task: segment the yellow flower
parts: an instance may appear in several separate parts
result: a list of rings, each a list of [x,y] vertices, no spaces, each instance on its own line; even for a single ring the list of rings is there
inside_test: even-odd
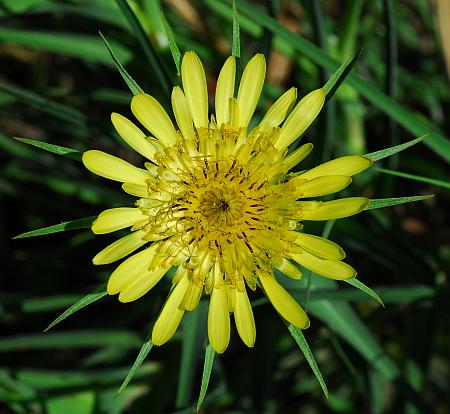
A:
[[[146,93],[133,96],[131,110],[151,136],[122,115],[112,113],[112,123],[123,140],[150,161],[141,169],[111,155],[95,150],[84,152],[83,165],[96,174],[121,183],[124,191],[138,198],[135,207],[114,208],[101,213],[91,227],[94,233],[101,235],[131,226],[131,233],[108,246],[94,257],[93,264],[107,264],[126,257],[145,245],[149,246],[124,260],[110,276],[107,288],[109,295],[119,294],[120,302],[134,301],[144,295],[172,268],[176,268],[172,281],[173,288],[153,328],[152,340],[155,345],[161,345],[170,339],[176,330],[184,313],[195,309],[203,293],[210,295],[208,334],[211,345],[219,354],[226,349],[230,339],[230,314],[233,314],[238,333],[248,347],[254,346],[256,331],[248,291],[261,287],[274,307],[285,320],[302,330],[309,326],[308,315],[274,277],[274,268],[290,278],[301,279],[301,273],[295,262],[320,275],[339,280],[355,277],[356,271],[343,261],[345,254],[339,246],[329,240],[301,232],[303,220],[328,220],[350,216],[363,210],[370,200],[362,197],[345,198],[326,202],[310,199],[340,191],[350,184],[352,176],[369,167],[372,161],[361,156],[349,156],[336,159],[300,173],[288,173],[310,153],[312,145],[306,144],[289,153],[287,149],[311,124],[324,105],[325,93],[322,88],[309,93],[294,106],[298,93],[292,87],[275,102],[258,125],[249,131],[248,126],[257,105],[265,77],[265,60],[262,54],[255,55],[246,66],[238,90],[235,95],[235,59],[229,56],[220,73],[215,96],[215,116],[208,117],[208,94],[204,68],[195,52],[187,52],[182,61],[182,86],[173,88],[172,105],[177,128],[156,99]]]

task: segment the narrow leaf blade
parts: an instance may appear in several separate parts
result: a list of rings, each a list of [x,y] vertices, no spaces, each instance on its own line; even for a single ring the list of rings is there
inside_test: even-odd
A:
[[[423,196],[415,196],[395,198],[376,199],[372,199],[366,209],[367,210],[382,208],[387,207],[413,202],[424,200],[434,197],[434,195],[425,195]]]
[[[63,223],[26,232],[14,237],[13,239],[25,238],[39,236],[70,230],[89,228],[97,216],[93,216],[89,217],[66,222]]]
[[[344,280],[347,283],[353,286],[362,291],[371,297],[378,302],[381,306],[385,307],[385,306],[382,300],[376,292],[362,282],[355,278],[350,279]]]
[[[114,63],[117,69],[133,94],[136,95],[144,92],[142,89],[127,72],[118,59],[112,49],[110,45],[106,39],[100,31],[99,33],[107,48]]]
[[[151,339],[151,333],[146,339],[133,365],[122,384],[117,393],[118,395],[124,390],[135,374],[151,350],[153,346]]]
[[[426,133],[426,134],[405,143],[401,144],[381,150],[364,155],[374,162],[393,155],[406,149],[420,142],[430,135],[430,133]]]
[[[232,25],[232,56],[236,57],[238,60],[241,56],[240,43],[240,36],[239,17],[237,9],[236,0],[233,0],[232,5],[233,20]]]
[[[205,351],[205,358],[203,371],[200,392],[197,404],[197,413],[200,409],[207,392],[208,387],[212,369],[214,360],[215,352],[211,345],[208,344]]]
[[[181,53],[176,43],[174,34],[172,29],[164,15],[162,8],[161,11],[161,19],[169,44],[169,48],[171,52],[174,62],[176,66],[178,76],[181,76]]]
[[[347,77],[358,60],[362,52],[361,48],[354,56],[347,59],[334,73],[329,79],[323,87],[326,93],[326,100],[329,100],[334,94],[338,88],[345,79]]]
[[[295,327],[291,324],[289,324],[288,328],[292,336],[300,348],[306,359],[317,379],[323,391],[327,399],[329,396],[328,390],[319,368],[317,364],[310,348],[301,330]]]
[[[394,176],[408,179],[420,182],[428,183],[429,184],[439,186],[450,190],[450,182],[448,182],[432,178],[406,173],[389,169],[377,168],[376,170],[383,173]]]
[[[14,139],[24,143],[30,145],[43,149],[47,151],[73,159],[77,161],[81,161],[82,157],[82,152],[69,148],[47,143],[42,141],[39,141],[27,138],[18,137],[14,137]]]
[[[46,332],[54,326],[62,321],[74,313],[83,308],[91,304],[107,295],[106,290],[101,292],[88,294],[71,306],[52,322],[45,328],[44,332]]]

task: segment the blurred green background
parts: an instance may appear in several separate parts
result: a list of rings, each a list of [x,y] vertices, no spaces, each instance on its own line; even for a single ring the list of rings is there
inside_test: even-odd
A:
[[[349,262],[358,269],[359,279],[378,292],[386,307],[346,283],[320,285],[319,278],[306,299],[306,282],[286,285],[303,306],[307,299],[313,322],[305,334],[331,394],[326,400],[304,357],[275,311],[257,294],[253,295],[258,338],[254,349],[246,349],[234,331],[227,353],[216,357],[202,413],[446,413],[450,411],[449,265],[450,261],[449,200],[449,135],[450,4],[447,0],[373,1],[268,0],[237,3],[240,14],[242,64],[257,52],[265,53],[268,63],[267,81],[255,118],[260,119],[266,109],[286,88],[297,86],[300,96],[324,84],[338,63],[364,49],[354,71],[357,75],[344,83],[305,136],[316,146],[305,167],[337,155],[372,152],[407,141],[431,130],[438,132],[424,142],[381,162],[353,182],[348,194],[377,198],[435,194],[434,199],[365,213],[336,222],[330,237],[345,248]],[[205,349],[205,303],[185,318],[176,336],[162,348],[154,347],[129,385],[116,399],[116,393],[134,361],[169,290],[169,277],[138,301],[126,305],[107,297],[75,314],[45,334],[41,331],[58,315],[83,296],[102,287],[114,266],[93,267],[91,258],[118,235],[94,237],[88,229],[14,240],[15,235],[34,229],[94,215],[105,209],[134,202],[117,185],[92,175],[80,163],[12,140],[14,135],[84,151],[89,148],[102,149],[138,165],[143,160],[118,139],[108,118],[113,110],[129,116],[131,96],[97,31],[101,31],[122,63],[142,88],[168,106],[171,87],[179,82],[160,17],[162,7],[181,51],[195,50],[205,63],[210,92],[214,90],[218,70],[231,52],[232,26],[231,2],[220,0],[138,0],[126,2],[103,0],[88,1],[0,0],[0,250],[1,254],[0,327],[0,413],[42,413],[57,414],[194,412],[199,393]],[[306,227],[309,231],[320,235],[323,224]]]

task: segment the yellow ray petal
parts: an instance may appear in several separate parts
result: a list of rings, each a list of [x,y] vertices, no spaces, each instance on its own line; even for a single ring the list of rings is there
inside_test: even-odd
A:
[[[316,197],[334,193],[340,191],[348,186],[352,181],[351,177],[340,175],[329,175],[327,176],[323,176],[304,181],[303,177],[296,177],[290,180],[289,183],[293,184],[298,192],[298,196],[303,198],[312,197]]]
[[[153,328],[152,335],[152,341],[154,345],[160,346],[167,342],[173,335],[178,327],[184,313],[183,300],[189,285],[188,277],[183,277],[177,284],[169,296]]]
[[[244,287],[244,290],[242,291],[235,289],[236,293],[236,303],[234,309],[234,317],[238,333],[244,343],[249,347],[253,347],[255,342],[256,336],[256,331],[254,318],[250,302]]]
[[[252,117],[259,99],[264,82],[266,70],[266,64],[264,55],[260,54],[256,54],[248,63],[242,75],[237,98],[237,102],[240,110],[240,127],[247,127]]]
[[[202,63],[195,52],[186,52],[183,58],[181,67],[182,81],[183,87],[194,123],[197,128],[208,128],[208,96],[206,78]]]
[[[226,349],[228,345],[230,337],[230,319],[228,311],[227,296],[226,285],[222,285],[218,287],[214,287],[211,293],[211,296],[208,315],[208,335],[212,348],[218,353],[223,353]]]
[[[285,275],[293,279],[297,280],[301,279],[302,275],[302,273],[300,269],[295,265],[285,258],[278,256],[273,259],[273,265],[281,272]]]
[[[356,276],[356,271],[349,265],[341,261],[327,260],[321,259],[305,250],[301,253],[292,254],[292,258],[306,268],[322,276],[337,280],[343,280],[352,278]]]
[[[337,244],[327,239],[318,236],[302,233],[296,232],[295,237],[295,243],[307,250],[316,256],[324,259],[333,260],[341,260],[345,257],[345,253],[341,247]]]
[[[299,177],[310,180],[321,176],[332,175],[342,175],[351,176],[359,173],[370,167],[372,164],[371,160],[362,156],[353,155],[349,156],[346,156],[335,159],[322,164],[300,175]]]
[[[148,186],[146,185],[129,183],[125,183],[122,185],[122,189],[127,193],[134,196],[139,197],[148,197],[149,193]]]
[[[265,274],[260,274],[259,277],[266,294],[274,307],[282,317],[295,326],[301,329],[305,329],[309,327],[309,319],[306,313],[296,301],[292,297],[276,280],[274,276]]]
[[[298,164],[309,155],[313,148],[313,144],[309,143],[303,145],[294,151],[289,154],[283,161],[284,167],[285,165],[285,170],[286,172],[290,170]]]
[[[148,248],[128,258],[117,267],[111,275],[108,281],[107,288],[108,294],[112,295],[116,294],[124,288],[125,286],[130,284],[143,274],[147,274],[150,264],[154,257],[158,246],[157,242]]]
[[[133,123],[125,117],[117,113],[111,113],[111,120],[116,130],[121,137],[129,146],[142,155],[148,159],[154,161],[155,147],[149,141],[144,133]]]
[[[99,215],[92,225],[92,231],[96,234],[105,234],[134,225],[138,221],[143,219],[146,217],[139,208],[120,207],[106,210],[100,213]]]
[[[231,98],[229,101],[229,112],[230,124],[231,128],[238,129],[239,129],[240,125],[240,111],[238,103],[236,98]]]
[[[192,117],[185,95],[180,87],[177,86],[173,88],[172,95],[172,105],[174,113],[175,118],[177,122],[179,128],[182,134],[185,139],[190,139],[194,140],[196,138],[193,126],[193,122]]]
[[[197,306],[200,300],[202,293],[203,289],[203,285],[201,283],[197,282],[196,282],[191,279],[189,286],[186,293],[185,302],[185,308],[187,311],[191,311],[195,309]]]
[[[225,123],[230,122],[229,101],[234,95],[234,90],[236,67],[235,57],[230,56],[224,64],[220,72],[217,83],[215,97],[215,111],[217,124],[219,128]]]
[[[287,147],[300,136],[301,136],[314,120],[319,113],[324,103],[325,97],[325,91],[321,88],[311,92],[302,99],[293,110],[283,125],[277,140],[274,144],[277,149],[282,149]]]
[[[154,135],[158,139],[160,143],[166,147],[174,145],[177,141],[177,134],[172,122],[167,113],[157,100],[150,95],[142,93],[134,96],[131,103],[131,109],[134,115],[144,127]]]
[[[325,202],[315,202],[313,205],[306,202],[300,204],[304,206],[314,205],[316,207],[312,209],[304,208],[301,214],[301,219],[316,221],[329,220],[347,217],[358,213],[364,210],[368,205],[370,200],[363,197],[351,197]]]
[[[124,287],[121,291],[118,298],[120,302],[125,303],[133,301],[138,299],[144,295],[158,283],[167,272],[169,268],[160,266],[155,268],[150,271],[144,272],[129,284]]]
[[[98,150],[89,150],[84,153],[81,160],[88,170],[98,175],[115,181],[124,182],[141,185],[146,185],[147,180],[152,178],[147,171],[140,169],[125,161],[119,158]]]
[[[297,97],[297,89],[294,87],[285,92],[269,109],[263,119],[259,125],[261,131],[268,133],[274,128],[279,126],[286,118],[289,112]]]
[[[116,241],[105,248],[96,255],[93,259],[93,263],[96,265],[104,264],[108,264],[120,259],[124,257],[133,252],[148,242],[142,239],[145,233],[141,230],[132,233]]]

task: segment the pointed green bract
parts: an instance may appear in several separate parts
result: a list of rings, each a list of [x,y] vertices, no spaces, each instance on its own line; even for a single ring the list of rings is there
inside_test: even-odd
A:
[[[326,93],[326,100],[328,101],[334,94],[340,85],[345,79],[349,74],[359,58],[362,52],[361,48],[354,56],[347,59],[336,71],[329,79],[323,87]]]
[[[142,89],[134,80],[128,73],[122,65],[114,53],[108,42],[101,32],[99,33],[107,48],[115,64],[117,69],[133,94],[134,95],[140,94],[144,92]]]
[[[177,69],[178,76],[181,76],[181,53],[176,43],[173,31],[164,15],[162,8],[161,11],[161,18],[164,29],[169,43],[169,48],[171,52],[173,59]]]
[[[59,323],[65,319],[69,316],[81,309],[102,298],[108,294],[105,290],[101,292],[88,294],[71,306],[45,328],[44,332],[46,332],[54,326]]]
[[[355,278],[351,279],[347,279],[343,281],[353,286],[362,291],[371,297],[378,302],[381,306],[385,307],[385,306],[379,295],[366,285],[362,282]]]
[[[200,409],[206,394],[208,387],[214,360],[215,352],[211,345],[207,344],[205,352],[205,358],[203,371],[201,385],[200,392],[197,404],[197,413]]]
[[[82,156],[82,152],[73,149],[52,144],[27,138],[18,137],[14,137],[14,139],[27,144],[43,149],[49,152],[64,156],[78,161],[81,161]]]
[[[422,176],[421,176],[388,169],[378,168],[375,170],[383,173],[394,176],[408,179],[420,182],[428,183],[429,184],[439,186],[450,190],[450,182]]]
[[[387,207],[408,203],[413,202],[425,200],[434,197],[434,195],[426,195],[422,196],[415,196],[395,198],[376,199],[372,199],[366,209],[367,210],[382,208]]]
[[[146,339],[133,365],[122,384],[117,393],[118,396],[126,387],[142,364],[145,359],[152,348],[153,344],[151,340],[151,333]]]
[[[393,155],[406,149],[420,142],[430,135],[430,132],[417,138],[402,144],[391,147],[378,151],[366,154],[365,157],[368,158],[374,162]]]
[[[300,348],[317,379],[327,399],[329,396],[328,390],[319,368],[311,351],[311,350],[303,333],[302,330],[295,327],[291,324],[289,324],[288,328],[292,336]]]
[[[71,221],[34,230],[24,233],[14,237],[13,239],[16,239],[32,237],[46,235],[54,233],[61,232],[68,230],[72,230],[90,228],[93,222],[98,216],[92,216],[90,217],[84,218]]]

